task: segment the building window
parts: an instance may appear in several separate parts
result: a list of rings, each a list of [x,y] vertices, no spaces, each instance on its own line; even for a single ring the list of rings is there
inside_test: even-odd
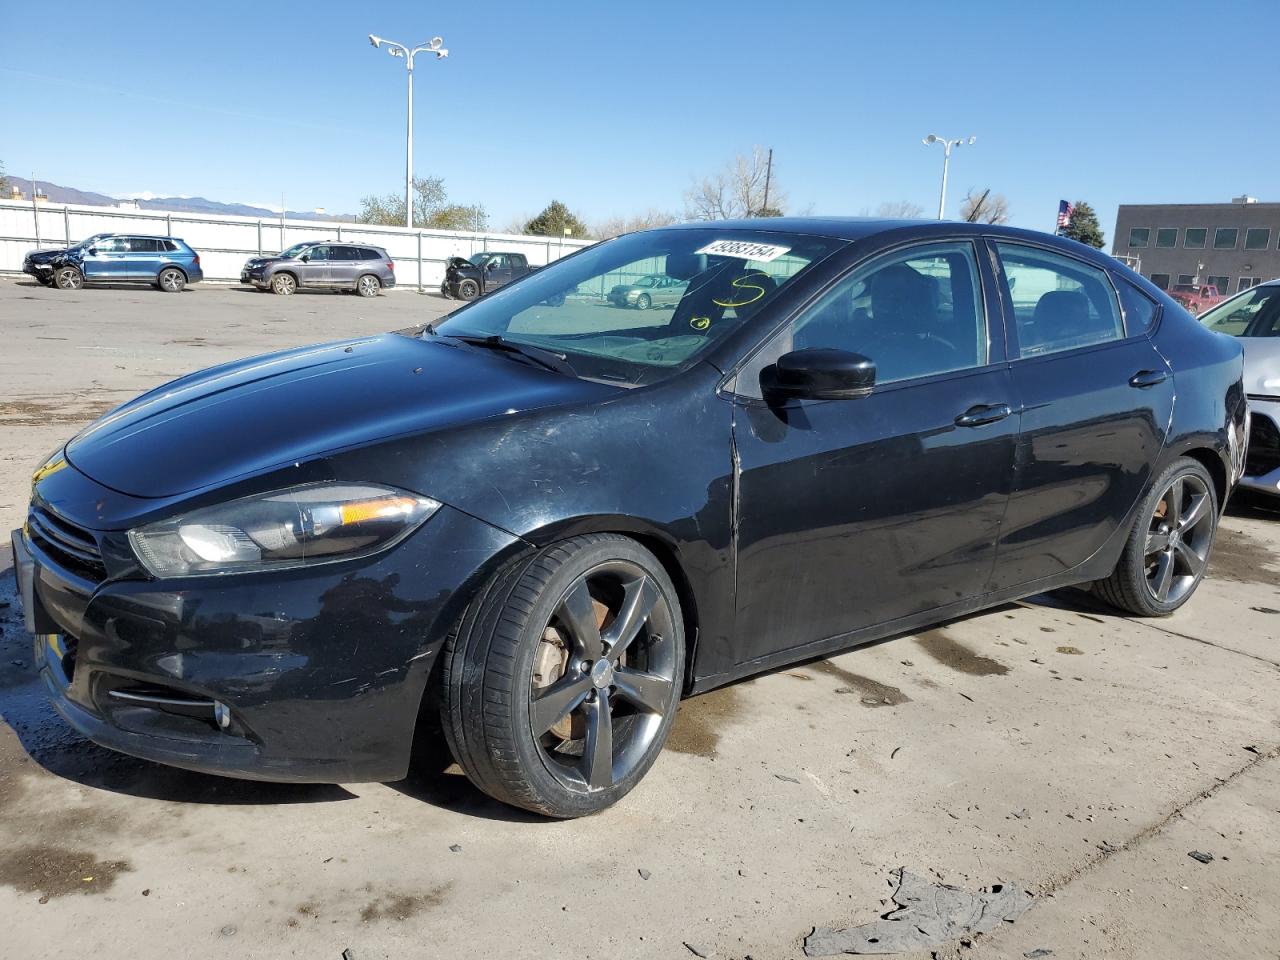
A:
[[[1129,238],[1129,247],[1147,247],[1150,239],[1150,228],[1131,228]]]
[[[1207,228],[1187,228],[1184,233],[1184,246],[1187,248],[1204,248],[1206,243]]]
[[[1177,228],[1161,228],[1156,231],[1155,247],[1160,248],[1173,248],[1177,246],[1177,236],[1178,232]]]
[[[1234,249],[1237,243],[1239,230],[1236,228],[1216,228],[1213,244],[1213,249]]]
[[[1243,291],[1258,285],[1263,281],[1260,277],[1240,277],[1238,281],[1238,291]]]
[[[1205,282],[1208,284],[1215,287],[1220,295],[1225,295],[1229,290],[1230,279],[1226,276],[1208,276]]]
[[[1171,278],[1169,274],[1157,273],[1150,274],[1150,280],[1154,285],[1163,290],[1168,290]]]
[[[1184,275],[1178,275],[1177,284],[1180,285],[1192,285],[1195,281],[1195,276],[1183,274]]]
[[[1251,228],[1246,230],[1244,249],[1249,250],[1264,250],[1268,248],[1270,237],[1270,228]]]

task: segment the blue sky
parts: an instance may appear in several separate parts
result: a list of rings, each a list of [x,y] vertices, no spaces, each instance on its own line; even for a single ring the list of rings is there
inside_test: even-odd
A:
[[[452,54],[443,63],[420,58],[416,72],[415,172],[443,176],[452,200],[485,203],[494,229],[559,197],[589,221],[655,207],[679,213],[690,182],[757,144],[774,148],[777,174],[795,209],[852,215],[885,201],[910,200],[934,212],[943,151],[919,143],[924,134],[978,137],[953,157],[947,214],[954,216],[966,189],[990,187],[1008,197],[1016,225],[1049,228],[1060,198],[1090,200],[1110,238],[1118,202],[1220,202],[1242,192],[1280,201],[1275,51],[1280,5],[1273,0],[1203,3],[1005,2],[644,2],[428,3],[385,0],[368,7],[350,2],[155,4],[79,3],[59,2],[56,33],[19,30],[24,20],[40,26],[48,12],[9,10],[0,44],[0,93],[9,113],[0,138],[0,158],[8,172],[116,195],[145,191],[274,205],[354,213],[363,194],[403,189],[405,68],[365,40],[369,32],[410,43],[442,34]]]

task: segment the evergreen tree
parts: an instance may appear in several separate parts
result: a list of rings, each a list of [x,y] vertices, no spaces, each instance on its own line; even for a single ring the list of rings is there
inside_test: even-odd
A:
[[[1104,245],[1105,239],[1096,214],[1092,207],[1085,201],[1076,201],[1069,225],[1060,231],[1061,235],[1093,247],[1100,250]]]
[[[568,236],[579,239],[589,237],[590,233],[586,225],[561,202],[554,199],[544,210],[530,220],[524,225],[523,232],[531,235],[562,237],[566,235],[565,230],[569,231]]]

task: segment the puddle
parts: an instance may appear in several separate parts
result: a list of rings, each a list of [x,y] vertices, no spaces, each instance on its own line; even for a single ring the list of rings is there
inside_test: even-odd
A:
[[[836,689],[836,694],[853,693],[859,695],[862,705],[870,707],[896,706],[910,701],[910,697],[903,693],[900,689],[860,675],[855,674],[829,661],[820,661],[808,665],[807,669],[817,673],[835,678],[845,685]]]
[[[112,887],[119,873],[133,870],[128,861],[101,861],[92,853],[46,845],[18,847],[0,851],[0,883],[22,892],[43,894],[42,900],[77,893],[84,894],[103,893]]]
[[[1260,583],[1274,585],[1280,578],[1280,574],[1273,568],[1280,567],[1280,557],[1264,544],[1232,529],[1219,527],[1210,558],[1206,577],[1246,583]]]
[[[421,894],[409,894],[399,893],[389,894],[371,901],[360,911],[361,920],[367,923],[382,920],[404,921],[424,911],[441,906],[452,884],[444,884]]]
[[[721,729],[725,724],[733,721],[745,707],[745,699],[736,686],[722,688],[682,701],[666,747],[676,752],[710,758],[715,756]]]
[[[940,663],[965,674],[976,676],[995,676],[1007,674],[1010,670],[1007,666],[993,659],[981,655],[960,643],[947,634],[944,628],[935,628],[916,635],[915,640],[927,654]]]

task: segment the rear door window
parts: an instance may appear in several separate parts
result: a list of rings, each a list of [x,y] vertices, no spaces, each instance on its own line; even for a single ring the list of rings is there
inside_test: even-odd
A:
[[[1116,294],[1104,270],[1087,263],[1037,247],[997,241],[995,245],[1002,265],[1008,298],[1014,317],[1020,356],[1029,357],[1055,353],[1120,339],[1124,336],[1123,322]]]

